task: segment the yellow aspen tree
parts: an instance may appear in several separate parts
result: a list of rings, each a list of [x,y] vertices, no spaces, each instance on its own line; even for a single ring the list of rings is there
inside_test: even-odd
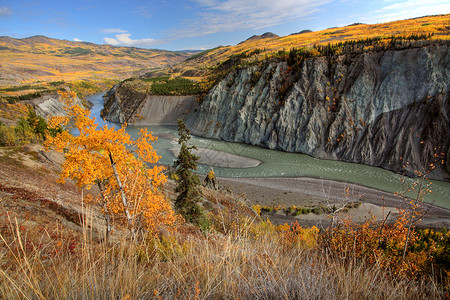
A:
[[[54,136],[49,136],[45,144],[47,148],[52,148],[63,153],[65,157],[60,178],[61,183],[67,178],[72,179],[79,188],[90,189],[94,184],[99,187],[100,193],[98,197],[88,200],[100,206],[107,224],[107,234],[110,229],[111,218],[117,224],[124,225],[134,232],[138,229],[145,229],[153,233],[161,226],[170,227],[174,226],[178,219],[170,204],[163,194],[161,189],[167,180],[166,176],[162,173],[164,167],[155,165],[160,158],[150,143],[158,139],[145,129],[141,129],[137,140],[132,140],[125,130],[126,124],[119,129],[104,127],[98,129],[94,118],[90,118],[89,110],[73,104],[74,93],[68,92],[61,92],[61,97],[65,104],[67,115],[54,117],[49,120],[49,128],[54,129],[63,127],[78,129],[79,135],[72,135],[66,130]]]

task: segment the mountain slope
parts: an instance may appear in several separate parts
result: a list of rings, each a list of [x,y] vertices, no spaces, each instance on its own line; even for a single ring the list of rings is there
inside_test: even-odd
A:
[[[288,51],[294,47],[311,49],[315,45],[326,45],[329,43],[334,44],[342,42],[366,39],[408,36],[415,35],[428,35],[432,34],[431,40],[449,40],[450,24],[450,14],[445,15],[433,16],[377,24],[359,24],[342,27],[331,28],[324,30],[312,32],[304,31],[284,37],[274,37],[251,39],[234,46],[219,47],[197,54],[193,57],[172,68],[170,71],[175,77],[180,75],[208,81],[214,81],[215,74],[217,67],[224,63],[231,58],[241,57],[240,64],[243,65],[258,61],[262,61],[273,56],[277,56],[280,51]]]
[[[71,41],[54,39],[43,36],[36,36],[20,39],[4,36],[0,38],[0,59],[1,63],[0,74],[0,85],[17,85],[21,83],[30,83],[38,81],[78,80],[96,78],[108,78],[123,79],[148,72],[153,69],[159,69],[181,62],[193,54],[188,52],[177,52],[129,47],[117,47],[109,45],[97,45],[92,43]]]

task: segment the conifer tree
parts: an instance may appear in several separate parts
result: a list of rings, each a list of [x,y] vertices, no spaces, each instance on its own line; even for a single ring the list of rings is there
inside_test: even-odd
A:
[[[174,165],[176,169],[175,173],[175,177],[177,184],[175,191],[179,194],[175,201],[175,209],[184,217],[186,221],[191,223],[197,226],[204,231],[208,229],[209,223],[206,217],[203,209],[198,203],[202,195],[200,187],[200,181],[198,175],[194,172],[197,168],[199,157],[191,153],[191,149],[198,149],[194,146],[188,146],[188,142],[191,138],[189,130],[181,119],[177,120],[179,138],[178,142],[181,146],[180,152]]]

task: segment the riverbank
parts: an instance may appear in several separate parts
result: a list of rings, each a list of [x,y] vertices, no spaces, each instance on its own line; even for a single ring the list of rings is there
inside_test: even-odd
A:
[[[379,168],[338,161],[319,160],[302,154],[282,152],[249,145],[200,138],[193,135],[191,143],[201,149],[205,149],[202,154],[198,153],[202,158],[203,165],[199,165],[199,173],[206,174],[212,165],[217,176],[222,177],[219,181],[233,189],[237,193],[245,194],[249,200],[249,204],[274,205],[282,204],[288,206],[326,205],[340,202],[348,192],[352,202],[361,197],[366,203],[380,207],[398,207],[403,201],[393,196],[393,192],[400,191],[404,188],[398,175],[392,172]],[[161,156],[160,163],[164,165],[172,165],[175,154],[169,150],[177,147],[177,132],[176,127],[159,126],[144,126],[159,137],[155,147]],[[434,181],[432,187],[433,193],[426,200],[442,207],[449,207],[448,199],[449,183]],[[87,97],[93,102],[92,115],[97,117],[98,125],[102,126],[106,123],[99,117],[99,113],[104,103],[101,93]],[[132,137],[136,137],[140,126],[128,126],[127,131]],[[440,221],[443,217],[450,219],[449,210],[444,210],[435,215]],[[412,183],[413,179],[406,178],[408,184]],[[319,177],[327,177],[327,179],[312,179]],[[342,181],[355,183],[349,185]]]
[[[383,220],[390,211],[388,221],[393,220],[398,214],[398,208],[405,208],[409,205],[407,201],[391,193],[369,188],[354,184],[336,181],[301,177],[302,178],[218,178],[218,182],[235,193],[240,194],[246,199],[249,206],[254,205],[292,207],[333,206],[339,207],[348,202],[361,201],[359,208],[354,208],[344,215],[356,221],[362,221],[373,216],[378,220]],[[419,226],[438,228],[450,228],[450,210],[423,202],[423,207],[427,212]],[[325,226],[332,222],[326,214],[318,215],[311,213],[306,215],[292,216],[286,216],[283,212],[277,213],[273,212],[270,216],[271,221],[280,224],[297,221],[304,226],[321,224]]]

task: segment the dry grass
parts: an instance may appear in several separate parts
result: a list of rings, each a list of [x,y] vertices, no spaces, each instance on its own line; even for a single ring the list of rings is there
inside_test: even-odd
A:
[[[183,227],[173,235],[166,234],[132,243],[120,232],[114,232],[110,243],[102,242],[102,230],[104,225],[96,214],[82,209],[73,202],[81,200],[79,193],[73,193],[71,186],[63,186],[52,183],[56,174],[40,175],[28,168],[0,162],[0,184],[7,186],[23,186],[24,188],[3,187],[0,193],[0,299],[250,299],[444,299],[442,288],[433,279],[425,278],[420,281],[414,281],[391,275],[390,271],[360,260],[336,257],[317,247],[317,243],[290,243],[275,227],[249,218],[254,212],[246,211],[226,193],[215,194],[210,190],[205,191],[205,195],[217,211],[214,221],[215,230],[204,236],[191,227]],[[53,192],[57,193],[66,207],[62,207],[43,198],[55,199]],[[84,222],[76,222],[67,206],[84,217]]]
[[[82,233],[68,245],[61,235],[59,240],[50,239],[51,233],[45,231],[31,236],[21,230],[21,225],[10,219],[7,230],[3,231],[0,241],[0,261],[2,265],[0,273],[0,294],[3,299],[231,299],[423,299],[439,298],[439,290],[432,280],[419,282],[390,277],[375,265],[369,265],[363,262],[342,262],[318,250],[298,245],[287,247],[274,232],[267,231],[250,222],[241,231],[228,235],[209,234],[205,237],[180,233],[176,235],[150,239],[137,243],[131,243],[124,238],[115,243],[101,243],[92,238],[92,234],[86,225]],[[39,247],[29,247],[32,240],[42,242]]]

